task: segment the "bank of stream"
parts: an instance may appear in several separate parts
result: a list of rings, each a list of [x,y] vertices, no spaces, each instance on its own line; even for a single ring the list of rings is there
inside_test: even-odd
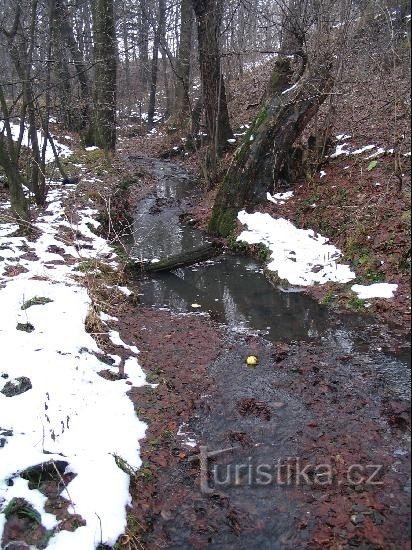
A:
[[[176,367],[156,365],[166,380],[174,379],[169,390],[188,402],[189,418],[180,425],[168,450],[177,460],[165,458],[154,482],[151,510],[142,514],[136,502],[139,521],[145,522],[143,541],[150,548],[287,548],[292,546],[317,548],[333,542],[373,547],[401,546],[407,542],[409,441],[403,415],[409,401],[410,371],[406,357],[395,357],[382,352],[380,328],[368,319],[351,314],[341,315],[313,301],[295,288],[278,290],[266,279],[261,265],[251,258],[227,253],[215,259],[172,272],[143,276],[139,282],[142,307],[170,314],[166,338],[181,330],[180,338],[190,338],[190,319],[197,328],[201,322],[216,324],[223,335],[218,354],[197,381],[198,388],[190,387],[185,371],[198,368],[170,347],[171,363],[176,359]],[[195,182],[182,168],[171,162],[133,156],[135,166],[148,172],[155,182],[152,192],[138,203],[134,218],[134,241],[130,254],[137,259],[154,260],[206,244],[208,237],[197,230],[185,216],[200,194]],[[346,475],[352,464],[381,465],[378,485],[352,484]],[[200,469],[194,458],[202,445],[210,450],[231,449],[214,457],[207,473],[211,493],[199,491]],[[151,396],[146,411],[156,402],[156,418],[152,422],[169,422],[173,411],[167,410],[167,399]],[[330,484],[314,484],[316,465],[329,463],[334,473]],[[254,370],[245,366],[245,357],[252,352],[260,358]],[[307,480],[296,472],[310,463]],[[161,443],[154,456],[146,450],[146,456],[157,464]],[[134,396],[140,412],[142,408],[142,394]],[[138,500],[147,488],[143,486],[134,492]],[[185,328],[179,329],[178,319],[185,318]],[[144,330],[153,330],[144,320],[140,321]],[[142,366],[150,368],[149,352]]]

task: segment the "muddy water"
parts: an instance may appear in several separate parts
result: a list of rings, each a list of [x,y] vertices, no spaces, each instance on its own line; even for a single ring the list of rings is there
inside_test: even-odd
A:
[[[273,342],[281,341],[285,342],[298,341],[321,342],[344,353],[366,352],[380,355],[376,363],[397,385],[400,394],[405,395],[408,382],[405,378],[406,356],[401,360],[391,359],[380,352],[380,338],[370,338],[370,332],[376,330],[365,319],[355,315],[338,315],[303,294],[299,288],[284,289],[274,288],[264,275],[262,265],[250,258],[226,254],[216,259],[169,273],[158,274],[142,280],[142,304],[184,313],[193,312],[206,313],[235,332],[257,332]],[[131,254],[137,258],[153,260],[196,248],[208,240],[204,234],[189,224],[190,220],[182,221],[182,214],[186,213],[199,197],[199,190],[194,180],[177,164],[162,160],[134,157],[134,161],[155,179],[156,185],[153,193],[140,202],[134,217],[134,242]]]
[[[260,264],[242,256],[223,255],[215,260],[172,272],[148,277],[141,282],[142,302],[155,308],[166,308],[176,313],[206,315],[229,328],[225,333],[224,351],[208,370],[214,381],[213,393],[202,394],[190,421],[180,427],[179,445],[184,449],[194,441],[213,450],[231,448],[214,459],[217,477],[209,470],[213,496],[200,494],[194,465],[186,460],[164,473],[160,483],[158,508],[164,512],[153,515],[147,548],[209,548],[264,549],[307,548],[319,520],[323,525],[326,498],[336,510],[345,510],[349,527],[343,522],[338,539],[346,542],[353,527],[350,520],[353,508],[360,505],[362,492],[350,491],[342,498],[334,488],[290,487],[273,477],[270,485],[262,486],[247,477],[250,470],[254,475],[259,464],[274,466],[296,456],[314,464],[333,456],[345,456],[348,463],[384,464],[388,471],[396,465],[396,485],[385,486],[379,499],[390,493],[391,503],[385,511],[387,522],[378,529],[398,543],[406,533],[403,521],[407,516],[408,441],[389,428],[385,412],[389,399],[407,400],[409,393],[408,369],[404,360],[385,355],[380,348],[380,331],[362,318],[352,315],[338,315],[319,305],[295,289],[285,292],[272,286],[265,277]],[[157,181],[153,194],[140,203],[135,216],[133,254],[138,258],[155,259],[195,247],[205,242],[206,237],[179,218],[197,200],[198,192],[194,183],[178,166],[168,162],[135,158],[136,163],[147,170]],[[290,344],[286,359],[277,362],[277,347],[271,344],[279,341]],[[259,357],[259,367],[252,369],[245,367],[245,356],[254,351]],[[237,479],[236,468],[241,464],[243,472]]]

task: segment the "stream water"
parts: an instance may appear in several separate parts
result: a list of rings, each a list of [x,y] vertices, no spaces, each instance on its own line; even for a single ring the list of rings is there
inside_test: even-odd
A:
[[[395,440],[382,413],[389,399],[408,399],[410,383],[406,359],[385,354],[381,348],[384,338],[379,327],[361,316],[338,314],[316,303],[297,289],[283,290],[275,288],[265,277],[260,263],[243,256],[225,254],[215,259],[171,272],[145,276],[139,283],[142,303],[153,308],[167,309],[174,313],[209,316],[229,329],[222,332],[224,349],[207,369],[214,385],[200,397],[188,422],[181,425],[177,437],[183,450],[189,441],[212,450],[227,449],[212,462],[220,472],[233,472],[237,466],[273,465],[287,457],[305,457],[306,461],[343,454],[375,464],[396,463],[399,470],[399,456],[408,456],[406,439]],[[190,462],[183,460],[162,472],[157,508],[171,511],[153,515],[147,547],[266,549],[306,548],[310,539],[309,525],[327,495],[324,490],[301,487],[294,491],[275,482],[263,488],[242,475],[241,479],[231,479],[215,496],[201,495]],[[140,202],[135,213],[132,253],[136,258],[156,259],[187,251],[208,241],[207,237],[192,226],[186,215],[200,195],[195,183],[178,165],[165,161],[136,157],[134,161],[156,181],[152,193]],[[273,343],[279,341],[290,344],[287,358],[279,364],[274,364]],[[399,501],[390,504],[406,516],[407,496],[400,481],[395,492]],[[251,351],[250,342],[255,342],[260,365],[255,369],[246,368],[245,358]],[[268,415],[238,412],[244,402],[259,404]],[[185,368],[180,378],[172,378],[172,387],[186,387]],[[357,503],[358,493],[344,496]],[[183,391],[180,398],[191,400]]]
[[[407,356],[395,358],[381,352],[379,338],[370,338],[371,333],[380,330],[363,317],[351,314],[338,314],[314,301],[295,287],[287,291],[273,287],[263,273],[262,265],[250,258],[237,255],[225,254],[215,259],[171,272],[155,274],[141,280],[141,303],[182,313],[194,312],[208,314],[215,320],[226,325],[234,332],[258,332],[272,342],[311,341],[320,342],[333,347],[339,352],[349,354],[354,352],[372,355],[377,367],[390,381],[398,395],[405,397],[409,392]],[[207,242],[207,236],[181,219],[199,197],[199,190],[195,182],[184,169],[172,162],[142,157],[133,157],[133,161],[155,179],[155,187],[152,193],[140,202],[134,216],[134,242],[131,253],[135,258],[153,260],[189,250]]]

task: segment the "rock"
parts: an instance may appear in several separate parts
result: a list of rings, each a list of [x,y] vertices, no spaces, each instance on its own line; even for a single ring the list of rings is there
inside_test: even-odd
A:
[[[25,376],[16,378],[14,381],[8,381],[0,392],[7,397],[12,397],[24,393],[32,388],[31,380]]]
[[[24,331],[30,333],[34,331],[35,329],[33,325],[31,323],[27,322],[28,323],[18,323],[16,327],[17,330]]]
[[[53,302],[54,301],[46,297],[38,297],[36,296],[24,302],[24,303],[21,307],[22,310],[25,310],[35,305],[45,305],[45,304]]]

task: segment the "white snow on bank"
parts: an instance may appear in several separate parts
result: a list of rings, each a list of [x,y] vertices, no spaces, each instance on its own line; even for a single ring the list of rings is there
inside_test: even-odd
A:
[[[375,149],[376,147],[375,145],[371,144],[372,145],[367,145],[355,150],[350,154],[354,155],[358,155],[370,150]]]
[[[72,156],[73,152],[70,148],[65,145],[60,143],[53,137],[54,144],[58,153],[62,157],[67,157]],[[49,142],[48,141],[46,148],[46,152],[45,156],[46,164],[55,161],[53,150]],[[10,126],[13,140],[16,141],[18,140],[20,132],[20,125],[15,123],[10,122]],[[26,147],[30,147],[30,142],[28,130],[28,126],[25,126],[22,141],[22,145]],[[43,134],[39,129],[37,132],[37,137],[40,149],[42,149],[43,139],[44,139]],[[6,133],[3,121],[0,121],[0,133],[4,132],[4,134]]]
[[[267,193],[267,200],[275,204],[285,204],[286,201],[293,197],[294,193],[293,191],[288,191],[290,192],[279,193],[272,195],[268,192]]]
[[[341,251],[328,243],[328,239],[310,230],[298,229],[289,221],[282,218],[276,219],[267,214],[257,213],[249,214],[242,210],[238,215],[238,220],[249,228],[240,234],[237,241],[244,241],[250,244],[262,243],[271,250],[271,259],[267,266],[269,270],[277,272],[279,277],[286,280],[293,285],[306,286],[316,284],[323,284],[330,281],[345,283],[354,279],[355,275],[347,265],[337,263],[341,255]]]
[[[388,299],[393,298],[394,294],[398,288],[398,284],[380,283],[375,283],[367,286],[356,284],[351,287],[351,290],[357,294],[359,299],[365,300],[375,298],[384,298]]]
[[[350,153],[347,149],[347,143],[342,143],[344,144],[338,144],[334,153],[330,155],[330,158],[335,158],[342,155],[349,155]]]
[[[284,95],[288,93],[296,88],[298,84],[296,82],[295,84],[291,86],[291,87],[287,89],[282,92],[282,95]]]
[[[96,212],[90,208],[75,210],[80,219],[75,223],[65,217],[62,211],[62,200],[75,186],[56,186],[51,189],[47,211],[38,220],[36,225],[44,234],[35,242],[11,235],[16,228],[14,223],[0,225],[0,343],[2,358],[0,371],[0,541],[5,521],[3,511],[13,497],[23,497],[38,510],[47,529],[56,529],[46,548],[92,550],[102,542],[112,546],[126,527],[126,506],[129,502],[129,476],[117,465],[115,457],[119,457],[135,470],[141,466],[138,440],[144,436],[146,425],[137,418],[132,403],[126,394],[132,388],[124,380],[108,381],[97,374],[109,368],[94,355],[99,350],[95,340],[86,332],[84,322],[92,304],[87,292],[73,277],[82,273],[75,270],[79,261],[90,258],[106,261],[114,254],[107,242],[93,234],[88,226]],[[87,523],[73,532],[59,531],[59,521],[51,514],[45,514],[44,507],[45,499],[39,491],[30,489],[19,473],[28,468],[51,460],[68,462],[66,471],[77,474],[61,493],[70,503],[69,511],[80,515]],[[129,382],[136,386],[145,385],[145,376],[137,360],[138,348],[124,343],[117,332],[102,328],[117,340],[115,344],[127,349],[130,354],[123,367]],[[33,388],[19,395],[8,397],[1,392],[5,385],[21,377],[28,377]],[[68,242],[58,235],[59,226],[69,228],[77,242]],[[48,298],[49,302],[22,309],[22,305],[33,298]],[[27,271],[14,277],[6,275],[13,266],[23,266]],[[17,330],[17,323],[32,325],[32,332]],[[28,250],[36,254],[39,259],[21,259]],[[77,260],[70,266],[63,254]],[[102,319],[114,319],[102,311]],[[94,248],[80,248],[85,243]]]

